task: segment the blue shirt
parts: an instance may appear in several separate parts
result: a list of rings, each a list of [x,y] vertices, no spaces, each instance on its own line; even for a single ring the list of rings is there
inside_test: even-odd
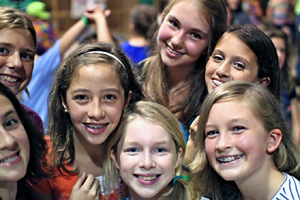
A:
[[[56,43],[34,62],[34,67],[33,71],[32,78],[27,88],[30,94],[30,99],[24,91],[22,91],[22,96],[21,103],[36,111],[41,118],[43,122],[44,129],[45,131],[47,126],[48,110],[48,96],[51,90],[52,85],[56,70],[60,64],[61,60],[60,49],[60,39]]]

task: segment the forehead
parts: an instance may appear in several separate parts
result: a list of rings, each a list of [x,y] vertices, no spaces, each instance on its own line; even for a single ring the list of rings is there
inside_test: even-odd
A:
[[[13,44],[13,46],[19,46],[23,48],[28,48],[35,52],[35,43],[32,35],[28,29],[22,28],[6,28],[0,30],[0,42],[9,44]]]
[[[0,112],[3,113],[8,111],[8,109],[12,109],[15,110],[14,106],[13,105],[9,99],[7,97],[0,93],[0,106],[1,104]]]
[[[171,142],[172,140],[171,134],[167,132],[167,130],[158,124],[151,121],[138,116],[128,123],[126,127],[125,132],[122,137],[124,141],[129,142],[138,141],[136,142],[149,143],[155,143],[159,141],[166,142]]]
[[[230,47],[233,51],[231,52],[234,52],[238,54],[251,56],[256,60],[257,57],[256,56],[252,49],[240,38],[238,37],[236,33],[228,32],[227,32],[223,34],[217,43],[216,47],[220,47],[221,46],[226,47]],[[234,49],[233,47],[234,45]]]

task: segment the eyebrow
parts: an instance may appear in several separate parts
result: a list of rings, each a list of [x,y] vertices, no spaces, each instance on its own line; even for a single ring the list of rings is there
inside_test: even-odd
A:
[[[0,42],[0,46],[1,45],[11,48],[12,48],[16,47],[10,43],[2,42]],[[22,51],[34,53],[32,54],[35,54],[35,51],[29,48],[25,48],[23,49],[22,50]]]
[[[12,109],[8,110],[2,117],[3,118],[5,118],[12,114],[18,113],[14,110]]]
[[[115,92],[121,94],[120,90],[118,89],[112,88],[108,88],[106,89],[102,89],[101,92]],[[72,94],[76,93],[85,92],[90,92],[90,91],[86,89],[80,88],[81,89],[77,89],[73,91],[72,90]]]
[[[166,140],[164,141],[159,141],[154,143],[154,145],[157,145],[168,144],[168,141]],[[130,141],[125,143],[128,145],[138,145],[139,143],[139,141]]]
[[[194,28],[190,29],[194,32],[197,32],[205,36],[206,38],[208,35],[208,33],[206,33],[201,30],[196,28]],[[174,20],[178,23],[181,24],[179,20],[174,16],[171,14],[169,14],[169,18],[173,19]]]

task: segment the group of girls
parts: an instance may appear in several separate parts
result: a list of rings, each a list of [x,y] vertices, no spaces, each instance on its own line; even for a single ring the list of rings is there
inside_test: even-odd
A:
[[[299,199],[300,159],[292,135],[286,125],[278,104],[280,89],[280,70],[276,50],[270,38],[254,26],[231,27],[226,30],[227,18],[226,7],[223,0],[171,0],[162,14],[162,21],[155,35],[157,44],[156,55],[140,63],[142,85],[138,84],[129,61],[117,45],[105,43],[82,44],[68,56],[58,69],[50,95],[48,135],[44,138],[34,127],[15,97],[29,83],[32,71],[36,40],[34,32],[26,26],[0,28],[0,81],[14,91],[14,96],[6,87],[1,85],[0,133],[2,138],[0,142],[0,199],[16,199],[17,194],[32,199],[129,199],[133,200],[150,199],[281,199]],[[193,120],[192,129],[187,145],[182,130],[189,127]],[[2,39],[9,33],[15,40]],[[10,12],[17,12],[9,8]]]

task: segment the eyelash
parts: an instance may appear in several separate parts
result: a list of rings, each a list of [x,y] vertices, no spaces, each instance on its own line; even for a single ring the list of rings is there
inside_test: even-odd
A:
[[[18,120],[13,118],[6,120],[4,124],[4,127],[10,128],[16,126],[18,124]]]

